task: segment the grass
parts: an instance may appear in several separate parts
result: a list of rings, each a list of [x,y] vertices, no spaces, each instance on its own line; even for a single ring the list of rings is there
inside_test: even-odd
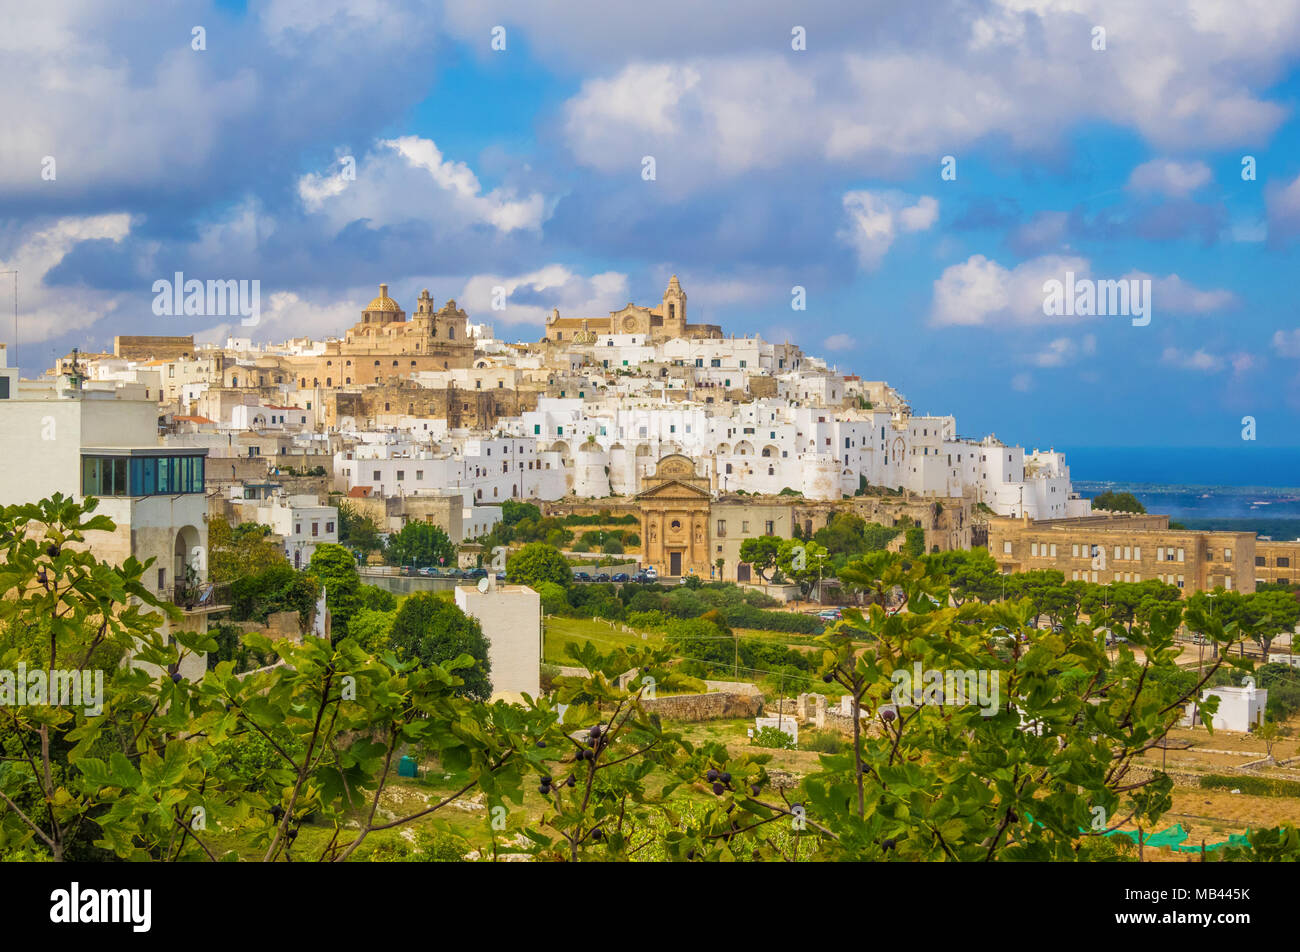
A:
[[[622,622],[609,623],[603,620],[547,615],[544,620],[544,642],[543,659],[544,663],[571,665],[575,663],[565,652],[565,646],[570,643],[580,644],[589,640],[604,653],[616,647],[633,644],[657,644],[663,642],[663,633],[648,630],[634,635],[624,631]]]

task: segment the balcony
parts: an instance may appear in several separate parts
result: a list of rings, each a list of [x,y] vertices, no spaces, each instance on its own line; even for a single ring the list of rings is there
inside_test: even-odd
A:
[[[229,585],[206,582],[200,583],[179,583],[174,586],[172,603],[187,613],[212,613],[229,609],[231,604]]]

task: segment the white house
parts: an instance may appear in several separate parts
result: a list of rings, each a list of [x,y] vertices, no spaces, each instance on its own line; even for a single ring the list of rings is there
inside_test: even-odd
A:
[[[499,584],[490,575],[477,586],[458,586],[454,592],[455,602],[462,611],[478,620],[489,643],[490,678],[493,689],[493,698],[516,699],[525,692],[536,699],[540,691],[540,676],[542,629],[540,595],[528,586]]]

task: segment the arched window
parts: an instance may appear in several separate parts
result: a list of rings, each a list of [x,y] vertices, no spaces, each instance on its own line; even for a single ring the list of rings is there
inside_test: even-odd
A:
[[[679,520],[673,520],[670,525],[670,528],[676,530],[681,528],[681,524]]]
[[[328,387],[332,386],[332,378],[328,377],[326,379],[326,386]]]
[[[455,327],[448,327],[448,337],[454,340],[455,336]]]

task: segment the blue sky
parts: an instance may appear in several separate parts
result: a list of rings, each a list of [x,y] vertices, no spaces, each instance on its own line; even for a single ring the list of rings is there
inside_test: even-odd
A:
[[[162,277],[259,279],[262,291],[261,340],[342,333],[382,281],[408,310],[420,288],[456,301],[508,339],[537,339],[545,312],[597,316],[631,301],[656,303],[670,274],[680,275],[692,319],[798,343],[847,370],[893,383],[920,412],[956,413],[960,432],[1037,445],[1242,446],[1242,416],[1257,418],[1257,446],[1300,445],[1300,315],[1293,290],[1300,228],[1300,4],[1059,0],[812,4],[794,14],[786,3],[613,5],[586,0],[404,2],[400,0],[293,0],[119,5],[76,1],[7,15],[0,60],[9,133],[0,139],[0,269],[20,269],[20,361],[29,375],[72,347],[108,348],[115,333],[190,333],[213,340],[234,329],[213,317],[154,317],[151,284]],[[1149,278],[1153,287],[1150,325],[1115,316],[1063,320],[1042,314],[1043,283],[1070,270],[1096,279]],[[506,310],[489,309],[494,285],[510,290]],[[791,310],[793,286],[807,289],[807,310]],[[956,158],[956,179],[940,177],[943,156]],[[1254,156],[1257,178],[1242,180],[1245,155]],[[655,157],[655,180],[642,178],[644,156]],[[505,28],[505,50],[491,48],[496,26]],[[803,27],[806,49],[791,48],[794,28]]]

